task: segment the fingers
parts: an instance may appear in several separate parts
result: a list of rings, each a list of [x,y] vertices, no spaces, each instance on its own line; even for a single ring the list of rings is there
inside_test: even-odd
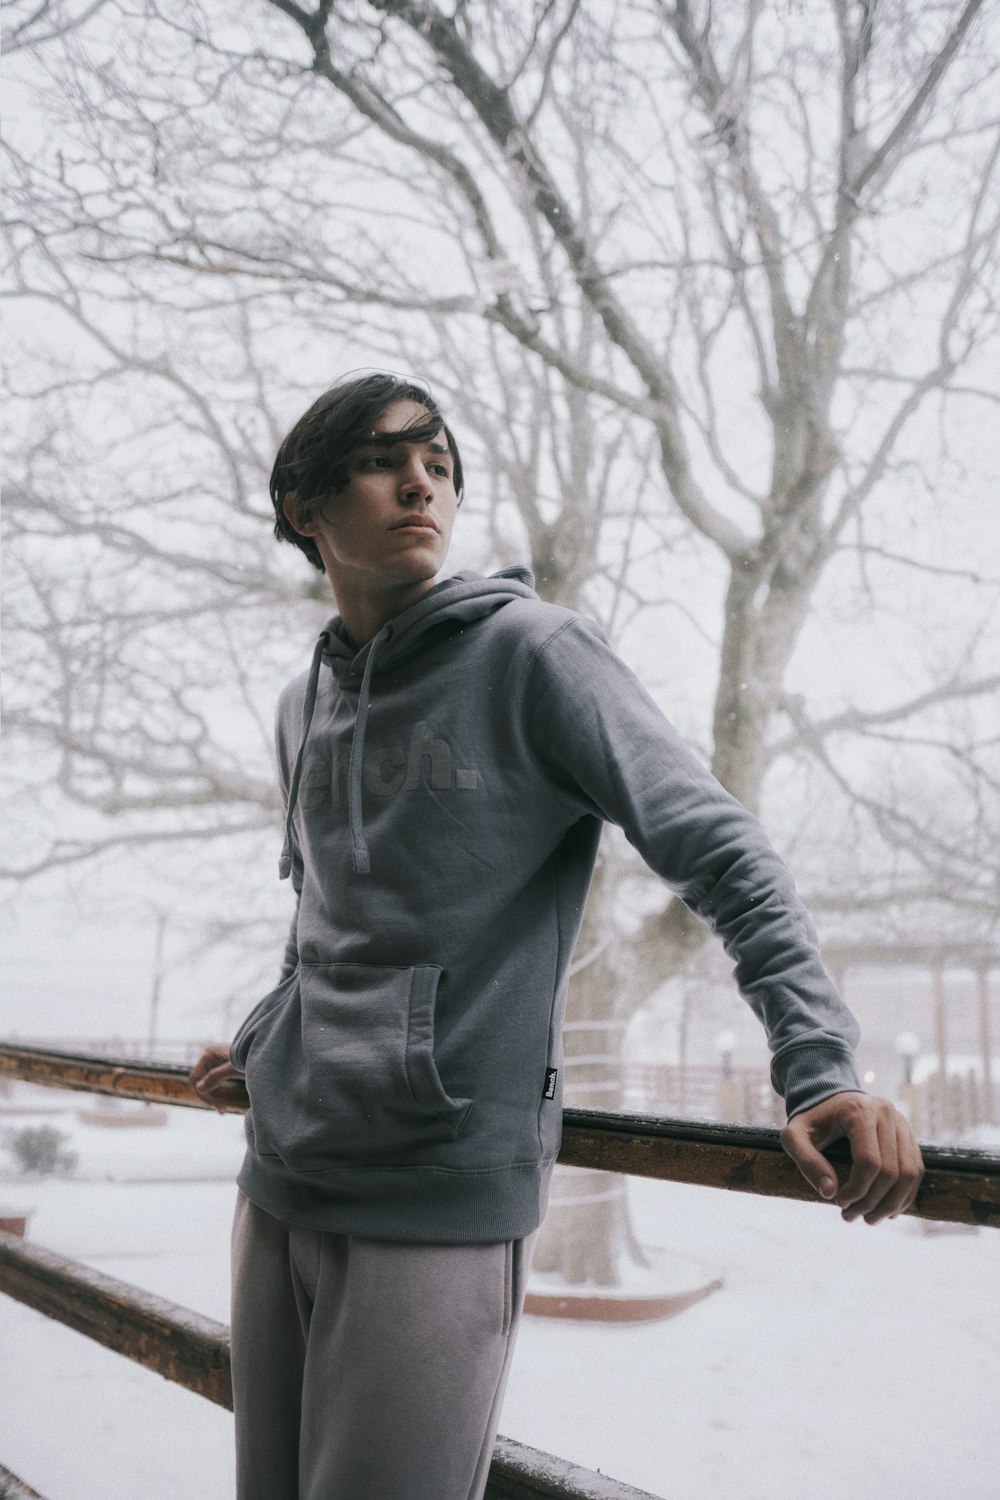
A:
[[[188,1077],[196,1093],[201,1100],[221,1113],[225,1112],[223,1102],[215,1097],[217,1090],[230,1079],[244,1076],[231,1063],[228,1050],[225,1046],[215,1044],[207,1047],[190,1071]]]
[[[907,1121],[890,1105],[885,1120],[880,1122],[879,1142],[883,1152],[883,1165],[868,1190],[854,1201],[844,1205],[842,1215],[849,1223],[860,1216],[870,1225],[895,1217],[911,1206],[918,1193],[924,1170],[921,1153]]]
[[[229,1055],[228,1048],[220,1044],[211,1044],[203,1050],[201,1055],[189,1072],[189,1078],[193,1085],[197,1086],[197,1082],[211,1069],[227,1059]]]
[[[898,1157],[896,1145],[896,1133],[892,1107],[888,1106],[867,1113],[849,1125],[847,1134],[852,1156],[852,1168],[835,1201],[842,1210],[842,1217],[849,1223],[862,1216],[876,1215],[870,1222],[877,1222],[879,1207],[895,1187],[898,1180]]]
[[[907,1121],[887,1100],[850,1091],[833,1097],[791,1119],[781,1133],[782,1145],[820,1196],[834,1199],[847,1222],[863,1217],[870,1225],[907,1210],[916,1197],[923,1174],[923,1161]],[[823,1148],[845,1136],[850,1146],[852,1163],[848,1177],[839,1190],[833,1168],[822,1154]]]
[[[833,1169],[812,1138],[804,1116],[798,1116],[788,1123],[781,1133],[782,1145],[811,1186],[825,1199],[832,1199],[837,1190],[838,1180]]]
[[[915,1199],[923,1174],[923,1165],[918,1146],[904,1117],[887,1100],[871,1100],[876,1109],[871,1112],[874,1126],[874,1148],[870,1128],[859,1130],[857,1144],[851,1130],[847,1131],[854,1164],[850,1175],[836,1201],[841,1206],[843,1218],[850,1223],[861,1216],[871,1225],[904,1211]]]
[[[202,1102],[214,1108],[220,1113],[224,1112],[220,1101],[215,1098],[214,1091],[218,1086],[219,1079],[210,1075],[206,1075],[196,1081],[192,1079],[192,1084],[197,1095]]]
[[[194,1085],[195,1091],[203,1102],[209,1105],[220,1113],[225,1113],[225,1105],[222,1099],[217,1096],[218,1090],[230,1079],[239,1076],[232,1068],[225,1070],[221,1069],[212,1072],[198,1083]]]

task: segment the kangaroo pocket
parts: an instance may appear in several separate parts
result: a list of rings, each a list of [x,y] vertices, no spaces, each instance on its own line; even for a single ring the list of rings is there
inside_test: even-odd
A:
[[[407,968],[338,963],[300,966],[295,987],[282,1004],[263,1008],[246,1055],[246,1079],[258,1152],[280,1157],[290,1169],[316,1171],[341,1165],[408,1165],[426,1150],[456,1139],[471,1108],[471,1100],[449,1096],[441,1080],[434,1057],[434,1014],[441,969],[430,965]]]

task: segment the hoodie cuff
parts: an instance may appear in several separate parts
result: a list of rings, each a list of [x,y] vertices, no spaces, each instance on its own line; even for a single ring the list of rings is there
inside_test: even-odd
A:
[[[840,1092],[866,1092],[858,1077],[852,1052],[848,1049],[825,1043],[806,1043],[786,1051],[772,1062],[771,1075],[775,1089],[784,1098],[788,1119]]]

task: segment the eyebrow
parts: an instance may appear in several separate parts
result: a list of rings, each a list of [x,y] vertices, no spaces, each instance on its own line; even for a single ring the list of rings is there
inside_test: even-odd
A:
[[[414,446],[421,446],[430,453],[446,456],[454,460],[454,456],[449,446],[433,441],[422,442],[419,438],[415,440],[406,436],[406,429],[389,432],[372,432],[358,444],[357,452],[370,447],[391,447],[404,442]]]

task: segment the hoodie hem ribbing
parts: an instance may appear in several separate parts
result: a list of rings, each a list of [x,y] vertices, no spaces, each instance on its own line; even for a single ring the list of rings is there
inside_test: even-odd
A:
[[[553,1158],[497,1169],[458,1171],[422,1167],[400,1168],[336,1168],[307,1176],[291,1173],[277,1157],[273,1164],[248,1152],[236,1180],[240,1189],[259,1207],[280,1220],[318,1230],[380,1240],[432,1243],[492,1243],[526,1237],[537,1229],[544,1215]]]

